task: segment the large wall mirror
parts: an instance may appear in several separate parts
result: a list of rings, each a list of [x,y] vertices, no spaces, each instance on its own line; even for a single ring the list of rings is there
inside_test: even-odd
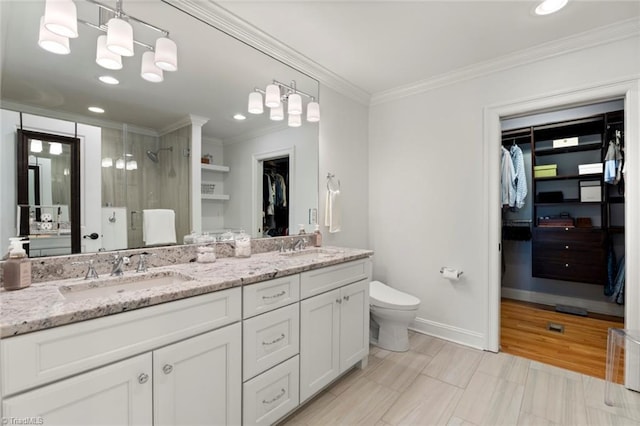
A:
[[[45,1],[0,1],[1,34],[3,45],[1,62],[2,142],[0,165],[2,193],[16,202],[2,203],[0,237],[2,244],[18,232],[21,214],[29,221],[29,213],[16,214],[17,204],[44,205],[44,200],[18,198],[18,175],[35,185],[37,172],[46,168],[47,159],[31,155],[43,168],[29,168],[29,160],[19,162],[18,131],[44,133],[58,138],[77,137],[79,185],[68,204],[78,203],[78,218],[58,216],[71,241],[79,241],[79,247],[73,246],[70,252],[88,252],[181,243],[190,231],[215,233],[243,229],[255,238],[297,233],[298,224],[308,224],[311,213],[318,205],[318,123],[310,123],[303,119],[301,127],[289,127],[286,121],[270,121],[268,107],[262,115],[247,114],[248,94],[276,80],[318,98],[318,82],[224,33],[191,14],[177,2],[126,0],[121,4],[125,13],[169,32],[178,49],[178,71],[164,73],[164,81],[155,83],[141,79],[141,59],[147,48],[136,43],[133,57],[122,57],[122,70],[108,70],[96,64],[97,39],[103,32],[83,22],[100,26],[110,18],[109,12],[88,0],[74,0],[77,10],[79,38],[69,40],[70,54],[53,54],[38,46],[40,21],[45,11]],[[172,210],[175,238],[146,233],[153,214]],[[135,40],[152,47],[160,34],[131,20]],[[264,201],[266,177],[279,184],[275,206]],[[50,181],[65,179],[65,168],[51,167]],[[56,211],[64,212],[67,200],[50,200]],[[101,76],[115,77],[119,84],[102,83]],[[115,10],[116,0],[99,2]],[[42,250],[32,254],[53,255],[61,252]],[[103,108],[102,114],[88,111],[91,106]],[[31,209],[34,215],[44,211],[42,207]],[[233,119],[237,113],[245,116],[244,120]],[[30,222],[41,224],[40,216]],[[265,217],[277,212],[278,218]]]

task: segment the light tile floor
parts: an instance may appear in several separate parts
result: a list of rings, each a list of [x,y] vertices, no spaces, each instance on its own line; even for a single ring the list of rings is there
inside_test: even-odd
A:
[[[497,425],[640,425],[640,394],[617,386],[615,390],[616,406],[610,407],[604,404],[604,381],[599,379],[507,354],[485,352],[413,332],[410,336],[411,349],[407,352],[397,353],[371,347],[368,366],[365,370],[354,369],[318,395],[282,423],[288,425],[351,425],[359,424],[376,426],[399,425],[446,425],[450,426]]]

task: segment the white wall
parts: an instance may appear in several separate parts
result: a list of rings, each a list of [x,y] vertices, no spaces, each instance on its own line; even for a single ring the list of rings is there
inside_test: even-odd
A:
[[[368,163],[368,107],[354,101],[324,86],[321,86],[320,101],[322,108],[322,116],[320,124],[319,169],[319,223],[324,226],[327,183],[327,174],[332,173],[340,181],[341,189],[342,231],[330,234],[327,227],[321,226],[324,244],[356,248],[369,248],[369,240],[368,236],[369,220],[368,206],[369,202]]]
[[[8,238],[16,236],[16,223],[17,185],[16,181],[17,141],[17,136],[16,132],[20,125],[19,113],[12,111],[0,110],[1,118],[1,130],[0,165],[0,199],[0,238],[0,258],[7,254]]]
[[[484,210],[483,161],[483,109],[487,106],[510,103],[604,83],[639,75],[640,66],[637,37],[585,49],[440,87],[424,92],[372,106],[369,119],[370,149],[369,157],[370,231],[371,248],[375,251],[373,277],[419,297],[422,301],[415,326],[427,332],[474,346],[484,347],[487,329],[488,264],[486,254],[488,225]],[[443,265],[465,270],[462,280],[454,284],[442,279],[438,271]]]

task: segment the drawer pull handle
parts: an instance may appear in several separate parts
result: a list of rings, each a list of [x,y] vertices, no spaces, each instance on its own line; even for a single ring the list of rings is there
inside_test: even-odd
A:
[[[279,394],[273,398],[269,400],[266,400],[266,399],[261,402],[264,404],[271,404],[275,402],[281,398],[286,394],[286,390],[283,388],[282,387]]]
[[[337,300],[336,298],[336,303],[339,304],[343,303],[342,302],[342,299],[338,298]]]
[[[262,344],[263,346],[267,346],[272,345],[282,340],[286,337],[285,334],[281,334],[280,336],[270,342],[264,342],[263,340]]]
[[[569,246],[567,245],[566,244],[565,249],[569,249]]]
[[[566,265],[565,263],[565,267],[568,268],[569,266],[568,262]]]
[[[145,373],[141,373],[138,377],[138,382],[141,384],[143,384],[147,382],[149,378],[149,375]]]
[[[283,296],[286,295],[286,291],[282,291],[273,295],[267,296],[262,295],[262,299],[264,299],[268,300],[278,298]]]
[[[173,369],[172,365],[168,364],[165,364],[162,369],[165,374],[169,374],[171,373]]]
[[[346,295],[348,296],[344,296],[344,298],[343,298],[345,301],[349,301],[350,296]]]

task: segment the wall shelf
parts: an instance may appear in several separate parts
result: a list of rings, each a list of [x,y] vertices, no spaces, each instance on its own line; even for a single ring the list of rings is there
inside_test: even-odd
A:
[[[216,165],[210,164],[201,163],[201,166],[202,170],[208,171],[223,172],[229,172],[230,168],[227,166]]]
[[[597,173],[593,174],[587,174],[565,175],[545,177],[535,177],[534,180],[537,181],[549,181],[560,180],[583,179],[591,179],[596,178],[600,179],[603,174],[601,173]]]
[[[220,194],[201,194],[201,199],[204,200],[220,200],[224,201],[230,199],[230,195]]]
[[[559,148],[549,148],[539,149],[535,151],[535,155],[537,156],[554,155],[559,154],[597,150],[601,149],[602,144],[599,142],[594,143],[587,143],[579,145],[567,147]]]

